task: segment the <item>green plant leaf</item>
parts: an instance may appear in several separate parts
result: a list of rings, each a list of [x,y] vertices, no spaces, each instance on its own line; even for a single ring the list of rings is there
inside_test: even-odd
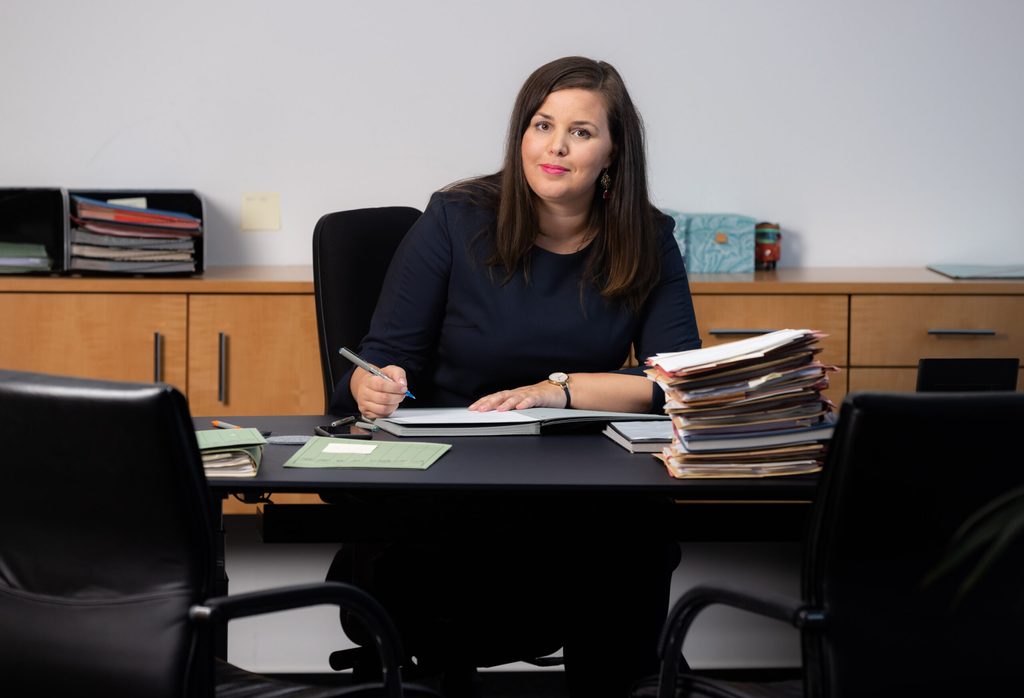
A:
[[[1018,506],[1024,507],[1024,486],[1001,495],[985,505],[969,516],[953,535],[953,541],[965,535],[973,528],[977,526],[979,522],[987,516],[994,513],[1005,505]]]
[[[960,586],[956,597],[957,601],[961,600],[974,585],[978,583],[996,560],[1024,529],[1024,511],[1012,512],[1011,516],[1006,517],[1006,524],[1001,533],[993,540],[985,554]]]
[[[959,567],[969,558],[981,552],[981,557],[959,586],[954,601],[955,606],[981,580],[995,562],[1024,530],[1024,486],[1003,494],[984,505],[966,519],[953,535],[945,553],[936,565],[927,573],[922,581],[922,587],[929,586]]]

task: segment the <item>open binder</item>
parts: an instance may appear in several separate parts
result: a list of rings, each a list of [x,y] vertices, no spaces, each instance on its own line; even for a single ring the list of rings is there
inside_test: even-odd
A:
[[[399,436],[476,436],[531,435],[558,432],[598,431],[608,422],[619,421],[652,420],[668,421],[664,415],[550,408],[532,408],[520,410],[476,412],[461,407],[457,408],[399,408],[389,418],[377,418],[374,423],[386,432]]]

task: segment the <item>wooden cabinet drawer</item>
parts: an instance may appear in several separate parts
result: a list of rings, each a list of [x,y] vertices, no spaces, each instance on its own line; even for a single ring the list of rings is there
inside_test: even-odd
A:
[[[305,493],[272,493],[271,498],[275,504],[308,504],[325,505],[318,495]],[[222,513],[226,515],[249,514],[254,515],[258,513],[257,508],[264,505],[258,504],[247,504],[233,497],[228,497],[222,501]]]
[[[13,370],[32,371],[99,379],[144,382],[159,380],[173,385],[184,393],[187,387],[186,366],[186,297],[182,294],[33,293],[0,293],[0,321],[5,329],[0,334],[0,367]]]
[[[844,295],[777,295],[767,294],[745,295],[726,295],[694,294],[693,298],[698,326],[705,347],[740,339],[760,332],[791,328],[819,330],[829,335],[822,340],[823,351],[820,358],[825,363],[842,366],[847,365],[848,317],[848,297]]]
[[[323,412],[323,388],[316,332],[315,308],[313,295],[196,295],[189,297],[188,361],[189,373],[189,401],[193,415],[263,415],[318,414]]]
[[[917,368],[864,368],[854,367],[849,370],[849,392],[864,391],[907,392],[915,392]]]
[[[850,366],[897,366],[916,367],[919,358],[968,357],[985,358],[1024,357],[1024,296],[962,296],[944,295],[922,296],[853,295],[851,299],[850,347]]]

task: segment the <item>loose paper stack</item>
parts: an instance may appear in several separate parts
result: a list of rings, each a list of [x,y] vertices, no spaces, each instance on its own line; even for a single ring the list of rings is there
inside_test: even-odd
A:
[[[657,355],[648,359],[647,375],[666,391],[665,409],[673,422],[673,440],[659,455],[672,475],[679,478],[760,477],[817,472],[820,468],[834,425],[833,404],[820,394],[829,384],[828,373],[839,369],[822,364],[815,357],[821,350],[818,341],[825,335],[816,331],[787,329],[704,349]]]
[[[216,429],[195,431],[206,475],[213,477],[254,477],[258,471],[266,441],[258,429],[252,428],[241,428],[237,429]]]

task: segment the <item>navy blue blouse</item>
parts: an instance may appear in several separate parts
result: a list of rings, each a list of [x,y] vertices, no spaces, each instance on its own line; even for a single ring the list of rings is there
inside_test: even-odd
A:
[[[503,285],[504,273],[483,263],[491,250],[495,214],[469,201],[463,193],[435,192],[425,211],[401,243],[390,266],[367,334],[358,351],[365,359],[379,366],[394,364],[405,368],[410,389],[418,398],[407,406],[464,406],[489,393],[535,383],[554,372],[612,372],[622,367],[633,344],[640,360],[655,353],[698,348],[700,343],[683,260],[672,234],[672,220],[666,216],[661,238],[661,279],[638,314],[602,296],[594,284],[580,285],[589,250],[561,255],[534,246],[529,255],[529,281],[520,272]],[[332,413],[356,412],[347,373],[341,378],[332,398]],[[652,408],[659,412],[663,403],[660,388],[652,384]]]

